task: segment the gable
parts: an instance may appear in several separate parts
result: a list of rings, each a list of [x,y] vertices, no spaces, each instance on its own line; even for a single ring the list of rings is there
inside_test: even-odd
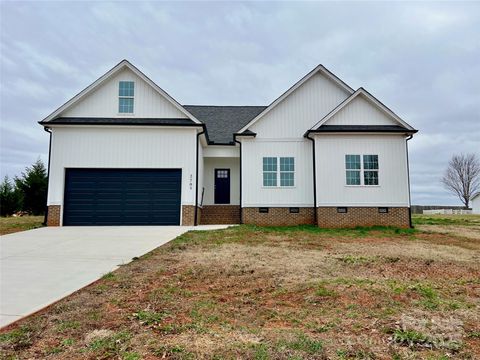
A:
[[[306,129],[310,128],[350,95],[348,89],[339,85],[322,71],[318,71],[309,78],[280,102],[275,106],[258,121],[247,128],[256,133],[258,137],[271,138],[275,137],[282,138],[302,137]]]
[[[400,125],[397,121],[367,100],[363,95],[357,96],[344,107],[321,125]]]
[[[125,117],[125,115],[120,115],[118,111],[118,101],[119,81],[132,81],[135,83],[134,104],[134,114],[127,116],[138,118],[189,118],[142,78],[136,74],[128,67],[124,67],[106,80],[88,94],[58,115],[60,117],[104,117],[108,118],[121,117]]]

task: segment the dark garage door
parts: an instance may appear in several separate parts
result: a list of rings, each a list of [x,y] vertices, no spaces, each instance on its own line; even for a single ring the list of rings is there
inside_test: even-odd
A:
[[[179,225],[180,221],[181,181],[181,170],[176,169],[66,169],[64,212],[63,225]]]

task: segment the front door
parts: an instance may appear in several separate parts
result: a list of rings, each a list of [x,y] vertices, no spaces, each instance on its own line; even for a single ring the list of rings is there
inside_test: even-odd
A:
[[[215,200],[215,204],[230,204],[230,169],[215,169],[215,196],[214,194]]]

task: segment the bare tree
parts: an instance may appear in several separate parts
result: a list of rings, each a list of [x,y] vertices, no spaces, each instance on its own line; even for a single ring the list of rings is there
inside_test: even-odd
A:
[[[480,160],[476,154],[462,154],[458,155],[453,155],[441,181],[446,189],[458,196],[467,209],[468,209],[470,200],[476,193],[480,191]]]

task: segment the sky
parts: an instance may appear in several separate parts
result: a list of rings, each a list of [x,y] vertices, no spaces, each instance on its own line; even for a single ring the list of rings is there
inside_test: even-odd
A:
[[[440,179],[453,153],[475,153],[480,156],[480,2],[151,2],[10,2],[0,1],[0,155],[1,175],[16,176],[39,157],[46,162],[48,155],[48,135],[37,123],[123,59],[127,59],[182,104],[232,105],[267,105],[317,65],[321,63],[353,88],[364,87],[420,132],[409,142],[412,204],[460,205],[459,200],[442,188]]]

